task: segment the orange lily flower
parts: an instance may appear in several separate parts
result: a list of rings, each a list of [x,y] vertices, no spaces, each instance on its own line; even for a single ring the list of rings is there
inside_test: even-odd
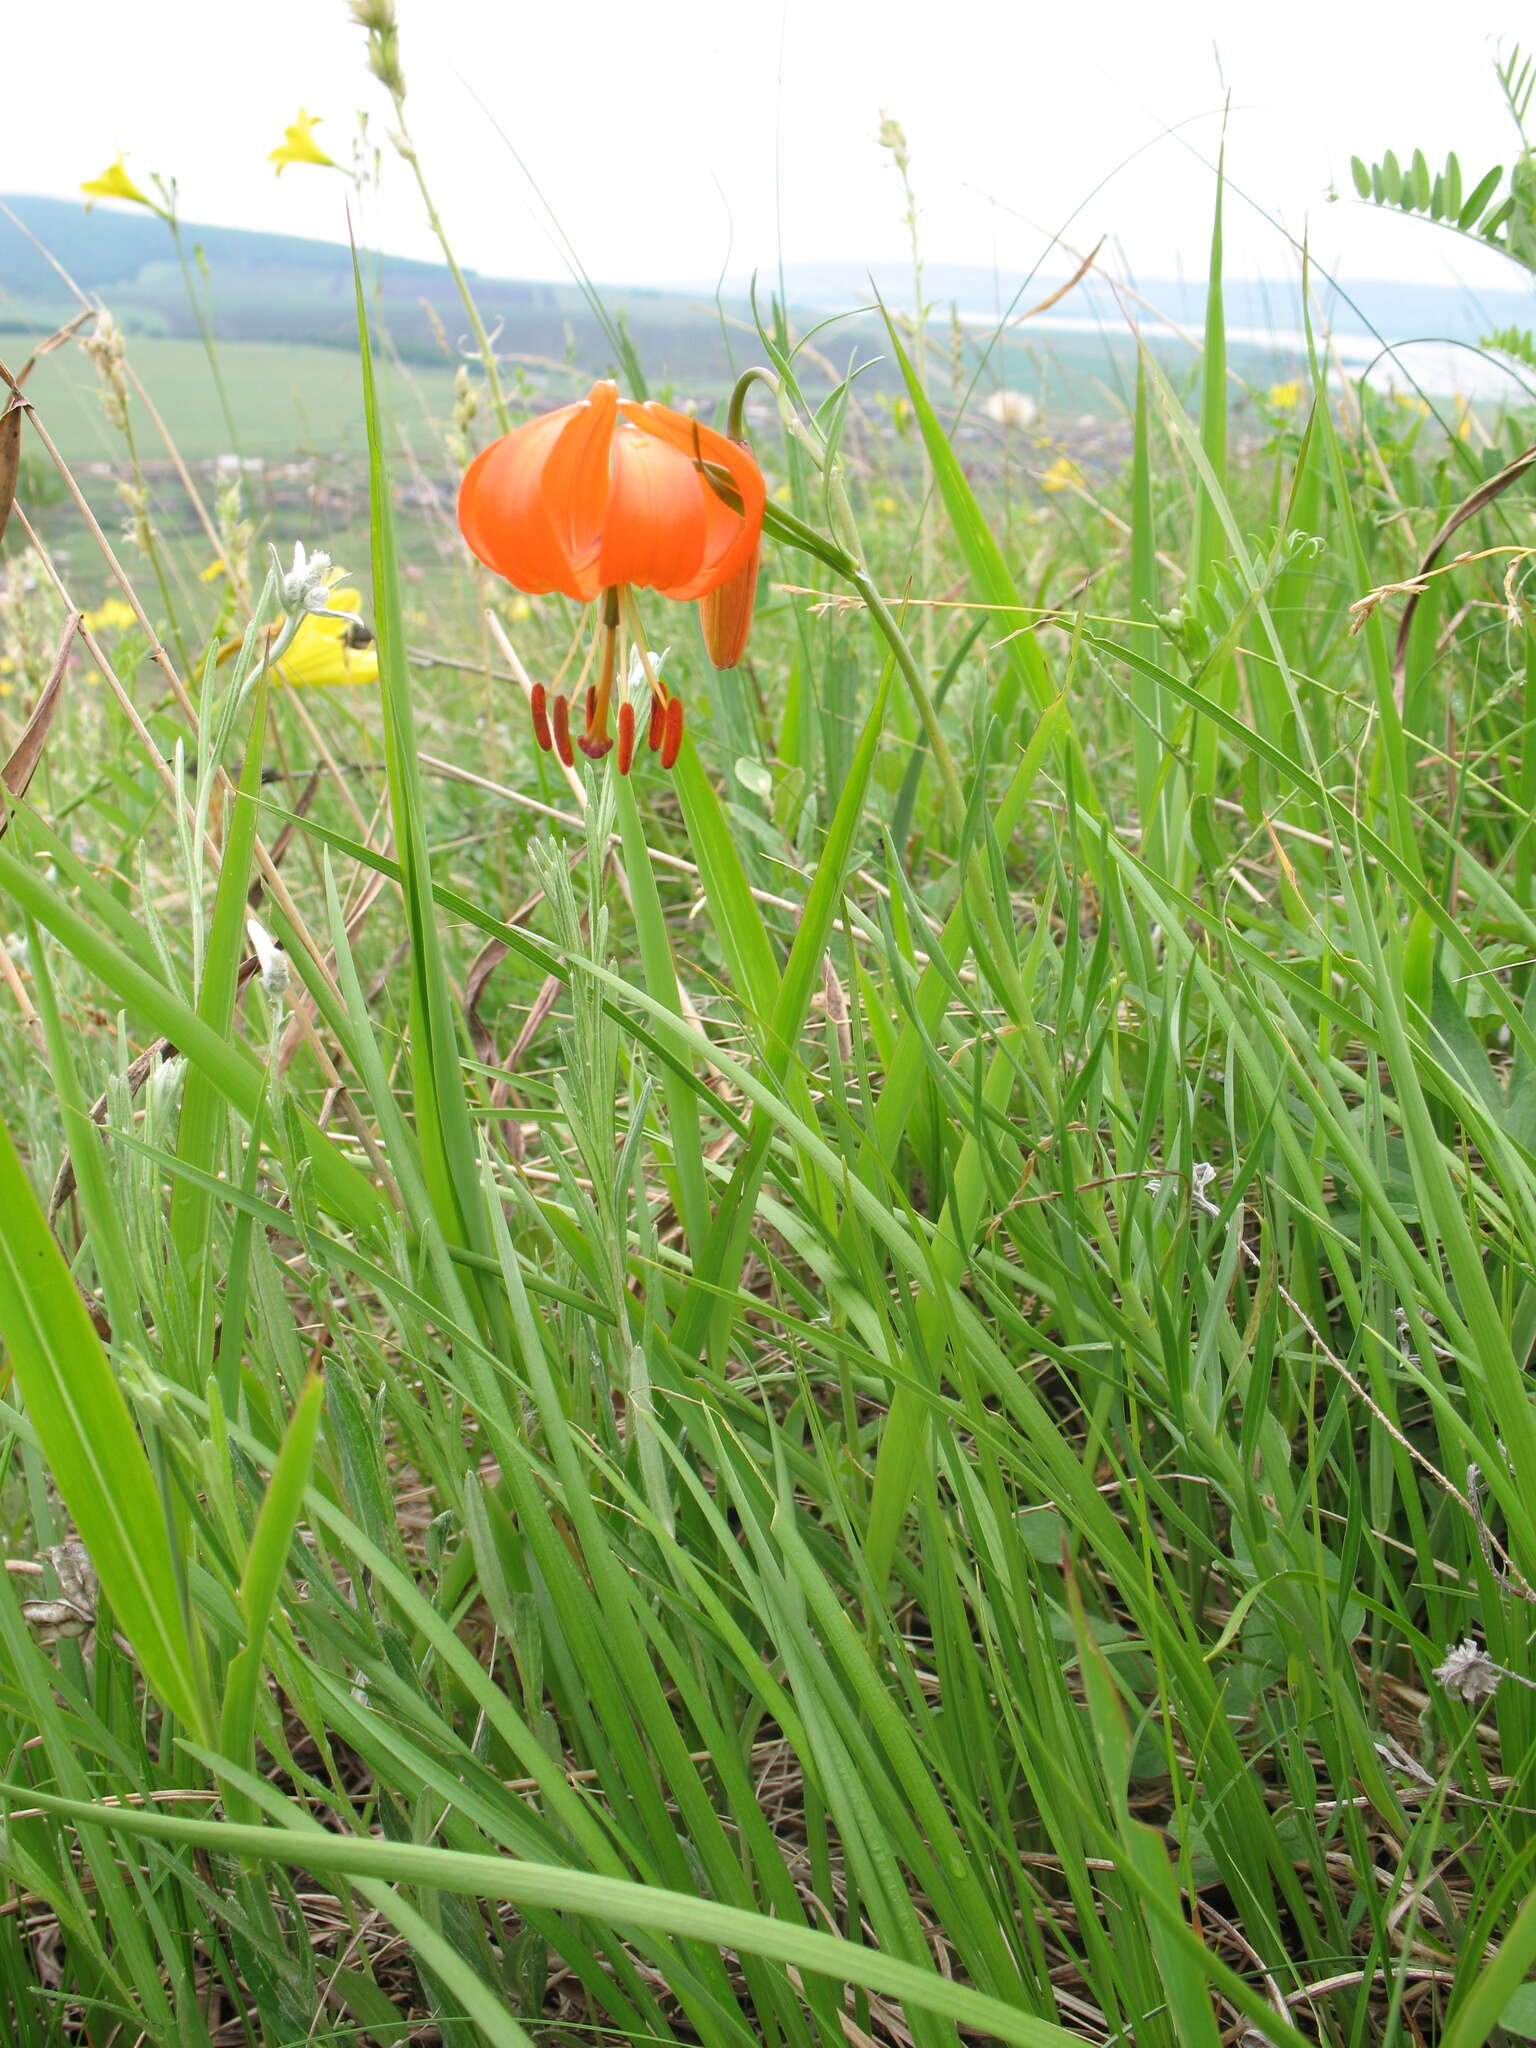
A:
[[[697,600],[737,579],[758,551],[766,494],[760,469],[745,448],[705,425],[661,405],[620,400],[616,384],[603,380],[583,400],[533,420],[497,440],[470,463],[457,500],[460,527],[474,555],[513,586],[534,595],[555,591],[581,601],[602,600],[598,679],[586,692],[585,726],[574,742],[590,759],[600,759],[615,744],[607,729],[616,669],[621,590],[626,586],[650,588],[673,600]],[[670,768],[682,738],[682,705],[645,663],[653,694],[649,741]],[[568,701],[537,686],[532,703],[536,737],[572,765]],[[633,750],[634,709],[625,703],[619,710],[619,766],[626,773]]]

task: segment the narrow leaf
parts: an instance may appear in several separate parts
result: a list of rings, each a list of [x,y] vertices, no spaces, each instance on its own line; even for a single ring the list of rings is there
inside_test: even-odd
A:
[[[127,1404],[68,1267],[47,1223],[6,1129],[0,1130],[0,1332],[52,1474],[96,1571],[102,1591],[133,1648],[151,1689],[190,1730],[207,1729],[198,1663],[181,1608],[163,1506]]]

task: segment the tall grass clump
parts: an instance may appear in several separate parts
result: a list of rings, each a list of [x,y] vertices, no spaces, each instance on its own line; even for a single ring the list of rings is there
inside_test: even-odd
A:
[[[712,671],[690,609],[640,593],[618,630],[689,704],[675,771],[561,763],[531,741],[527,693],[559,670],[577,621],[564,599],[516,597],[469,560],[445,511],[464,456],[531,406],[478,314],[426,512],[366,265],[359,266],[359,413],[368,434],[366,603],[335,582],[326,528],[186,481],[194,544],[154,531],[131,346],[88,309],[144,544],[121,548],[14,375],[0,446],[1,566],[0,1526],[0,2035],[27,2044],[698,2042],[716,2048],[1134,2041],[1141,2048],[1536,2039],[1536,1416],[1536,1059],[1528,416],[1407,404],[1342,378],[1319,337],[1292,389],[1245,390],[1223,350],[1220,177],[1198,391],[1145,350],[1124,396],[1126,461],[1089,471],[996,433],[962,442],[997,371],[992,349],[885,317],[886,394],[868,398],[765,299],[734,408],[771,490],[756,625],[741,668]],[[406,91],[392,9],[358,0],[373,70],[400,114]],[[616,326],[611,368],[640,397],[644,368]],[[537,401],[583,388],[555,365]]]

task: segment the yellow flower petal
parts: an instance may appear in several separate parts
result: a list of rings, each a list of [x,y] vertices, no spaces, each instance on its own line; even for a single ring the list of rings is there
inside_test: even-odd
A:
[[[1051,493],[1080,487],[1084,480],[1082,470],[1065,454],[1059,456],[1041,476],[1040,481],[1042,488]]]
[[[349,646],[348,635],[356,636],[357,629],[344,619],[312,615],[305,618],[274,671],[279,682],[296,687],[327,687],[341,685],[365,685],[377,682],[379,674],[377,650],[371,639],[362,647]],[[357,591],[337,588],[329,593],[337,608],[354,609],[358,601]]]
[[[324,152],[314,140],[313,131],[322,117],[311,116],[301,107],[294,122],[285,129],[283,142],[269,154],[268,161],[275,164],[278,176],[290,163],[306,163],[323,167],[341,168],[334,159]]]
[[[220,559],[216,559],[199,572],[199,580],[205,583],[212,583],[225,573],[225,563]]]
[[[82,183],[79,189],[90,198],[116,198],[132,202],[158,212],[163,211],[132,179],[126,170],[121,152],[116,160],[96,178]]]
[[[119,598],[109,597],[97,608],[83,614],[83,625],[93,633],[105,630],[117,631],[137,625],[137,615],[129,605]]]

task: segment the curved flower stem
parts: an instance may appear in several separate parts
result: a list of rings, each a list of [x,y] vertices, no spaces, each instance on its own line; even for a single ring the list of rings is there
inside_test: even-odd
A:
[[[782,384],[776,373],[761,365],[755,365],[744,371],[738,378],[730,398],[725,431],[730,438],[739,442],[744,440],[743,430],[745,402],[752,383],[759,381],[766,385],[777,398]]]

